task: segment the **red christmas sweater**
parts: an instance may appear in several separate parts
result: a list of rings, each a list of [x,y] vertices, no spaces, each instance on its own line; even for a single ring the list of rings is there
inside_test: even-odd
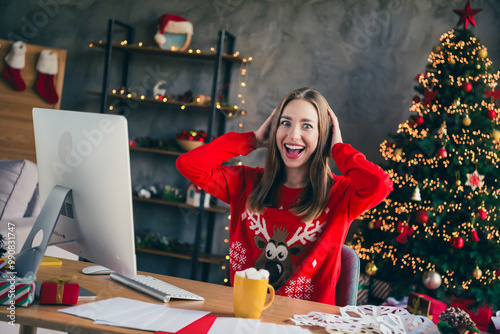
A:
[[[289,210],[296,203],[301,189],[291,189],[282,185],[280,189],[280,200],[277,208],[268,208],[261,214],[249,211],[246,207],[247,198],[262,174],[264,169],[244,166],[222,166],[222,163],[241,155],[246,155],[256,149],[256,140],[253,132],[247,133],[228,133],[205,145],[181,155],[176,162],[177,168],[184,176],[203,189],[223,201],[230,204],[231,214],[229,236],[230,271],[231,283],[236,271],[251,267],[268,269],[270,273],[270,284],[274,286],[277,294],[308,300],[331,304],[335,304],[335,289],[340,271],[340,255],[350,224],[362,213],[380,203],[392,189],[392,182],[388,176],[381,168],[366,160],[365,156],[347,144],[337,143],[332,150],[332,155],[342,176],[333,175],[334,181],[326,207],[320,217],[312,221],[303,222]]]

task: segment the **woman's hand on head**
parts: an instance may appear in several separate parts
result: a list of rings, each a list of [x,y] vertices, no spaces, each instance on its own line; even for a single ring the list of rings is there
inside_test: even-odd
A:
[[[338,143],[343,143],[341,132],[337,116],[334,114],[332,110],[328,109],[328,112],[332,121],[332,137],[330,153],[334,145]]]
[[[268,147],[269,141],[269,137],[271,129],[271,126],[276,110],[275,108],[272,113],[260,127],[258,130],[254,131],[254,133],[256,137],[256,147],[259,148],[264,147]]]

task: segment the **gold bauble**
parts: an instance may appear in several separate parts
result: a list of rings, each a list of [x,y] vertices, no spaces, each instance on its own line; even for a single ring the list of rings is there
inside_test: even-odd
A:
[[[396,148],[394,151],[394,155],[398,157],[400,157],[402,154],[402,148]]]
[[[478,279],[482,276],[482,272],[480,268],[478,267],[476,267],[473,272],[473,277],[477,279]]]
[[[491,133],[491,137],[495,140],[499,140],[500,138],[500,131],[498,130],[493,130]]]
[[[371,229],[375,228],[374,227],[374,222],[372,221],[371,220],[368,224],[368,228]]]
[[[467,115],[466,114],[462,120],[462,123],[463,125],[468,127],[469,125],[470,127],[471,121],[471,120],[469,116]]]
[[[451,65],[455,65],[456,62],[455,59],[451,58],[449,60],[448,58],[448,63]]]
[[[435,271],[427,271],[429,272],[425,272],[422,276],[422,281],[425,287],[432,290],[437,289],[441,285],[442,281],[441,275]]]
[[[442,49],[441,45],[437,44],[439,45],[435,45],[433,48],[433,52],[435,53],[439,53]]]
[[[478,70],[481,69],[481,65],[479,64],[477,64],[476,67]]]
[[[366,264],[365,269],[365,273],[370,276],[371,276],[375,275],[378,270],[377,266],[373,263],[375,262],[370,262]]]
[[[488,54],[487,50],[483,48],[484,49],[482,49],[478,51],[478,55],[479,57],[484,59],[485,58],[489,55]]]

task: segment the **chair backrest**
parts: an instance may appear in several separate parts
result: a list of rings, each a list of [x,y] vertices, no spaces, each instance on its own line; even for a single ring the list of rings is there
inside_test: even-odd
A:
[[[335,302],[337,306],[344,306],[351,305],[355,306],[357,302],[357,297],[359,284],[360,266],[360,260],[358,254],[350,247],[344,244],[341,251],[341,269],[339,278],[336,286],[335,297]]]

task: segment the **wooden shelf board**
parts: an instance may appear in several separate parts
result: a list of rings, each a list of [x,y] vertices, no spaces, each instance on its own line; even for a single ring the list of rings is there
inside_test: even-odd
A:
[[[199,209],[199,208],[183,203],[179,202],[169,201],[161,199],[151,199],[153,198],[148,199],[142,198],[135,196],[133,196],[133,200],[138,201],[152,203],[164,205],[181,207],[185,208],[194,209]],[[225,207],[211,207],[203,209],[206,211],[220,213],[226,213],[230,211],[230,209]]]
[[[174,101],[170,100],[164,101],[163,100],[149,97],[144,97],[144,98],[133,96],[129,97],[124,94],[113,93],[109,93],[106,95],[110,98],[125,100],[131,100],[140,102],[144,102],[160,104],[179,107],[185,106],[186,108],[193,109],[199,109],[209,111],[211,106],[196,104],[198,103],[185,103],[178,101]],[[231,112],[235,114],[239,112],[239,109],[235,109],[234,107],[225,107],[221,106],[218,110],[222,110],[226,112]],[[100,92],[92,91],[87,91],[87,94],[100,96],[101,94]]]
[[[164,256],[178,258],[188,260],[192,260],[192,255],[188,254],[177,253],[164,251],[160,250],[150,249],[136,248],[136,252],[140,252]],[[220,264],[226,261],[226,258],[223,256],[207,254],[200,254],[198,260],[200,262],[214,264]]]
[[[141,147],[134,146],[136,147],[130,147],[130,150],[145,152],[152,153],[169,155],[178,156],[182,155],[185,152],[169,151],[170,150],[157,149]]]
[[[190,59],[207,60],[211,61],[216,59],[216,52],[203,52],[175,51],[161,49],[156,46],[146,46],[130,45],[113,42],[112,47],[113,49],[120,50],[125,52],[142,53],[152,54],[157,55],[183,58]],[[247,61],[245,58],[224,53],[222,54],[223,59],[234,63],[241,63]],[[92,47],[96,47],[105,48],[107,45],[107,43],[100,41],[92,41],[89,46]]]

